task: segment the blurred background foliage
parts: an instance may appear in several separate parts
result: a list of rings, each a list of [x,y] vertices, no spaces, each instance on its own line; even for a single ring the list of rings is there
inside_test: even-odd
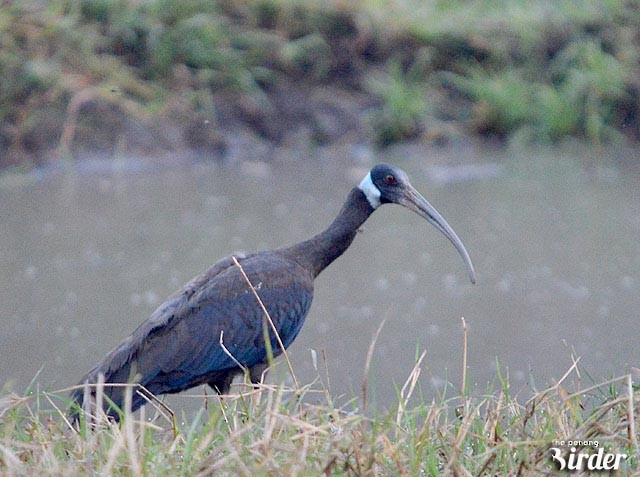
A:
[[[311,140],[321,144],[346,138],[384,146],[397,141],[418,138],[436,139],[458,134],[475,134],[537,142],[555,142],[571,135],[595,143],[640,139],[640,2],[628,0],[477,0],[400,0],[321,1],[317,0],[112,0],[4,1],[0,5],[0,165],[29,161],[56,150],[64,154],[121,147],[138,153],[182,147],[225,152],[225,132],[237,124],[272,142],[282,142],[299,125],[309,128]]]

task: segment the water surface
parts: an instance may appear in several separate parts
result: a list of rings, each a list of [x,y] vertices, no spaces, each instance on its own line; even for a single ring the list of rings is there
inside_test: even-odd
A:
[[[347,253],[317,278],[314,303],[305,325],[290,351],[297,377],[303,383],[316,378],[311,350],[315,350],[322,378],[335,397],[359,395],[368,346],[380,323],[386,321],[374,351],[370,380],[377,405],[389,405],[410,372],[416,356],[426,350],[419,386],[427,397],[442,389],[447,380],[460,386],[463,315],[468,326],[468,380],[482,389],[495,378],[497,361],[516,389],[543,385],[561,377],[571,364],[572,350],[595,380],[619,375],[640,364],[637,342],[640,335],[640,168],[633,151],[575,149],[519,152],[477,148],[422,148],[415,146],[394,149],[375,157],[405,168],[413,183],[453,226],[471,254],[477,271],[477,286],[468,282],[462,260],[448,241],[418,216],[397,206],[384,206],[372,216]],[[85,167],[73,173],[43,172],[23,181],[3,180],[0,187],[0,312],[3,322],[0,344],[0,387],[21,391],[42,367],[39,386],[56,390],[73,384],[107,352],[131,332],[168,295],[218,259],[233,252],[266,249],[305,239],[329,224],[349,190],[364,175],[374,160],[371,153],[355,149],[339,154],[307,152],[305,159],[279,152],[268,162],[251,162],[235,165],[195,163],[150,168],[134,161],[115,170]],[[327,357],[328,383],[322,356]]]

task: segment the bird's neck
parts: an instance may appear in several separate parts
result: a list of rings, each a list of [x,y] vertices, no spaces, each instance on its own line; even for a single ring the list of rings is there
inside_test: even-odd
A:
[[[282,251],[312,272],[315,279],[325,268],[346,251],[351,244],[359,228],[375,210],[368,201],[364,193],[359,188],[354,187],[349,194],[341,210],[331,224],[322,232],[308,240],[286,248]]]

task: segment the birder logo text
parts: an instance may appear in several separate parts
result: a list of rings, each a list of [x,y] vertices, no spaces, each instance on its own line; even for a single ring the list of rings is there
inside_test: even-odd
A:
[[[550,448],[550,458],[559,470],[575,471],[614,470],[619,470],[622,460],[627,459],[628,455],[623,453],[607,453],[597,440],[556,440],[552,442],[554,446]]]

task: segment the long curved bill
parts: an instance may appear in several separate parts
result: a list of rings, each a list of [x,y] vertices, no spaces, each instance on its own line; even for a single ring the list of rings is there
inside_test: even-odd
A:
[[[471,283],[475,284],[476,280],[474,268],[469,255],[461,240],[447,222],[429,202],[416,190],[408,185],[404,195],[398,198],[398,203],[417,213],[438,229],[441,233],[447,237],[457,250],[464,260]]]

